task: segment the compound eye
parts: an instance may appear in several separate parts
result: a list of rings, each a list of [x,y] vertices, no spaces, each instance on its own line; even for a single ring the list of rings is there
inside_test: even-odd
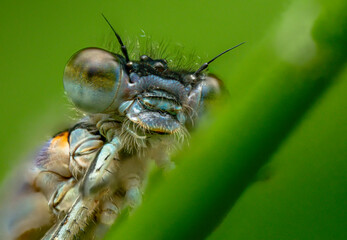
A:
[[[77,107],[82,110],[89,113],[103,113],[109,111],[109,108],[113,105],[116,98],[117,91],[124,80],[126,75],[121,59],[116,55],[102,49],[96,48],[88,48],[79,51],[72,56],[68,62],[65,68],[63,81],[65,90],[68,96]]]
[[[205,79],[202,83],[202,87],[201,98],[205,100],[212,99],[217,96],[220,95],[221,91],[221,81],[217,78],[216,77],[211,75],[207,75]]]

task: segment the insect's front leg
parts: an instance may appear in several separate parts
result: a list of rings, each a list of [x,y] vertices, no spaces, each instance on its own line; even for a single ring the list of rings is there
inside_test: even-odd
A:
[[[35,177],[34,184],[33,184],[35,189],[41,192],[46,197],[50,207],[53,209],[60,203],[66,193],[75,185],[76,181],[74,178],[65,178],[62,176],[54,172],[46,170],[43,170]]]
[[[91,130],[84,127],[77,127],[69,133],[68,132],[64,132],[56,136],[49,142],[49,146],[42,150],[35,164],[36,168],[33,183],[34,188],[38,191],[42,192],[46,197],[50,208],[57,216],[66,214],[79,194],[80,175],[83,175],[95,157],[98,150],[102,147],[104,143],[101,139],[101,136],[92,134]]]
[[[49,206],[56,215],[58,215],[66,213],[72,205],[73,201],[77,198],[79,193],[78,188],[79,184],[77,184],[77,182],[74,178],[70,178],[70,179],[59,186],[56,190],[51,196],[48,203]]]
[[[118,137],[115,137],[112,141],[104,145],[95,159],[90,166],[81,183],[80,194],[79,198],[76,201],[60,224],[58,224],[54,231],[47,234],[44,239],[72,239],[82,231],[83,232],[98,205],[108,194],[112,194],[112,186],[118,166],[118,151],[122,148]]]
[[[84,178],[81,187],[81,192],[82,196],[87,197],[94,197],[100,194],[104,191],[107,191],[109,186],[112,184],[115,179],[115,174],[117,170],[118,166],[117,162],[118,160],[118,153],[121,147],[120,139],[116,136],[111,142],[104,145],[101,150],[97,156],[96,160],[92,164],[92,165],[89,169]]]

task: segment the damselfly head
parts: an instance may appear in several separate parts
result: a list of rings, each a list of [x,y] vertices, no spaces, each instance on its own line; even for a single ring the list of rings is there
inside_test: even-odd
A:
[[[210,63],[220,56],[241,44],[225,51],[201,66],[198,70],[190,72],[182,70],[178,71],[170,69],[165,59],[152,59],[151,56],[143,55],[138,59],[129,59],[128,52],[120,37],[113,28],[108,20],[104,17],[112,29],[120,45],[123,56],[98,48],[89,48],[81,50],[72,56],[66,66],[64,76],[64,83],[65,91],[76,107],[87,113],[102,113],[121,116],[129,120],[134,124],[155,133],[169,134],[174,133],[180,129],[193,124],[203,111],[205,101],[220,91],[219,81],[214,76],[202,73]]]

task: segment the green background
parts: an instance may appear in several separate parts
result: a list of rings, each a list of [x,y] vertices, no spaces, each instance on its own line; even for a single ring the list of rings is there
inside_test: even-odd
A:
[[[3,179],[52,135],[75,121],[73,109],[64,95],[62,76],[65,64],[72,54],[82,48],[94,46],[104,47],[105,39],[112,39],[109,28],[101,17],[101,13],[105,14],[124,39],[137,39],[145,32],[153,41],[163,41],[180,48],[188,56],[194,50],[204,62],[226,49],[243,41],[248,43],[215,61],[208,69],[224,81],[230,96],[225,102],[218,102],[192,137],[190,146],[174,156],[178,169],[163,176],[156,174],[152,176],[141,207],[111,230],[106,239],[347,239],[347,194],[346,109],[347,70],[346,66],[347,46],[347,3],[342,0],[323,1],[318,0],[208,1],[152,1],[2,1],[0,13],[1,122],[0,175]]]

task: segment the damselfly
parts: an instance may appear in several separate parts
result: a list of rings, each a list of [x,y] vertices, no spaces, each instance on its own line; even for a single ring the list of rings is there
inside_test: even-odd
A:
[[[105,17],[120,45],[122,55],[98,48],[86,48],[74,54],[67,63],[63,78],[66,94],[78,110],[86,115],[68,130],[59,133],[46,143],[34,161],[32,168],[27,170],[27,179],[23,184],[20,192],[12,202],[16,207],[12,207],[5,225],[6,239],[71,239],[78,238],[87,239],[101,236],[113,223],[122,209],[126,206],[134,207],[140,204],[143,184],[147,176],[149,160],[153,159],[160,168],[172,168],[173,164],[168,156],[172,150],[183,142],[196,122],[204,112],[206,102],[220,92],[220,81],[214,76],[203,72],[209,64],[221,55],[240,45],[240,44],[223,52],[194,71],[184,69],[175,69],[164,59],[154,59],[144,54],[137,60],[129,58],[128,51],[121,39]]]

